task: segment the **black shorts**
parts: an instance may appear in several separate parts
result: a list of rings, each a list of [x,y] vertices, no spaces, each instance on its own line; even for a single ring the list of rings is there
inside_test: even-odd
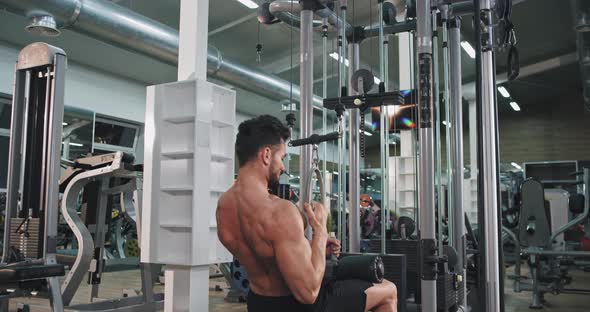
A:
[[[257,295],[251,291],[248,295],[247,304],[248,312],[264,312],[269,311],[292,312],[363,312],[366,304],[366,296],[365,291],[374,285],[372,283],[360,280],[344,280],[340,281],[333,281],[322,286],[316,301],[313,305],[305,305],[298,302],[293,296],[273,297]]]
[[[323,285],[316,301],[313,310],[315,312],[364,312],[366,304],[366,296],[365,291],[369,288],[373,286],[373,283],[361,280],[353,279],[349,280],[341,280],[333,281],[325,285]]]

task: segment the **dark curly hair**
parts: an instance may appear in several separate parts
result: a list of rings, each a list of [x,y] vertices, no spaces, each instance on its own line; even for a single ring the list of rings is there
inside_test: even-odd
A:
[[[280,120],[275,117],[268,115],[263,115],[247,120],[241,123],[238,128],[238,132],[235,145],[236,152],[240,167],[244,166],[249,161],[255,158],[260,148],[267,146],[271,146],[280,144],[281,140],[286,141],[290,136],[290,131]]]

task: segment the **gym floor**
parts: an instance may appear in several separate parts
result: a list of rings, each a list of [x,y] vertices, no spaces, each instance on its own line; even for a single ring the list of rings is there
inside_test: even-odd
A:
[[[103,276],[103,283],[99,293],[101,298],[114,298],[121,297],[122,289],[140,289],[140,283],[139,270],[128,271],[112,273],[105,273]],[[587,312],[590,305],[590,296],[586,295],[564,294],[557,295],[545,294],[546,303],[545,308],[541,311],[548,312]],[[225,291],[215,291],[217,285],[225,289],[227,287],[224,278],[210,279],[210,287],[209,294],[210,306],[209,311],[222,312],[246,312],[246,305],[242,303],[229,303],[224,301]],[[531,292],[514,293],[512,289],[513,285],[512,280],[506,279],[506,285],[505,302],[506,312],[534,311],[528,309],[531,297]],[[579,271],[570,272],[574,281],[567,288],[578,289],[590,289],[590,273],[586,273]],[[90,294],[90,288],[84,283],[74,298],[74,304],[87,302]],[[19,300],[25,302],[42,305],[47,304],[47,300],[35,298]],[[164,292],[164,285],[157,285],[154,290],[156,292]],[[10,311],[16,311],[16,306],[13,299]],[[510,267],[507,271],[507,276],[513,275],[513,271]],[[526,274],[526,268],[523,268],[522,275]]]

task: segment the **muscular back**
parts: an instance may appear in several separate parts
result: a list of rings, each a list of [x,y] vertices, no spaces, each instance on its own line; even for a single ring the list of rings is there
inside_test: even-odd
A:
[[[272,232],[276,232],[275,225],[276,212],[280,209],[296,209],[292,204],[277,197],[269,194],[263,194],[246,190],[244,186],[236,183],[229,191],[223,194],[218,203],[217,214],[218,236],[223,244],[245,267],[250,283],[250,288],[259,295],[272,296],[285,296],[291,293],[279,271],[271,239]]]

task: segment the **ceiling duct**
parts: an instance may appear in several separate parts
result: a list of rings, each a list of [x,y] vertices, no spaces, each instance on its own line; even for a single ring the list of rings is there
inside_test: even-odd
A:
[[[43,12],[54,17],[57,27],[66,28],[121,48],[154,58],[165,63],[177,66],[179,37],[178,31],[174,29],[109,1],[88,0],[0,0],[0,7],[4,6],[9,11],[25,16],[33,12]],[[291,86],[290,82],[273,75],[245,66],[226,57],[216,48],[209,46],[207,58],[207,65],[208,75],[232,85],[265,97],[278,100],[290,98],[291,92]],[[300,95],[300,88],[293,84],[292,91],[293,101],[299,101]],[[313,104],[318,107],[322,107],[322,99],[314,95]]]
[[[577,33],[577,42],[578,60],[580,68],[580,72],[582,77],[583,95],[585,105],[588,110],[590,110],[590,1],[584,0],[571,0],[572,11],[574,16],[574,27]]]

